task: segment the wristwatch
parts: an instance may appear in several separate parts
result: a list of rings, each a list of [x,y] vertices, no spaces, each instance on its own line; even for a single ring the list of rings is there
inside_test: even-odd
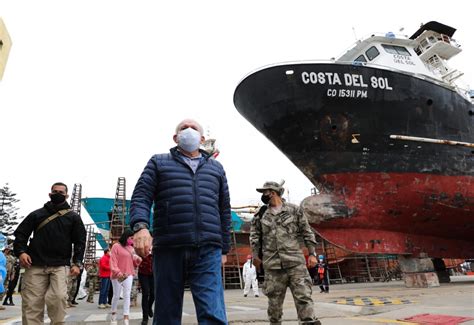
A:
[[[149,229],[149,225],[147,223],[143,222],[138,222],[134,225],[133,230],[134,234],[135,233],[143,229]]]

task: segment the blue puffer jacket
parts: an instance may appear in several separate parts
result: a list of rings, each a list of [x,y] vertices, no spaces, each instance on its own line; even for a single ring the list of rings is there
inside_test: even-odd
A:
[[[202,150],[202,157],[195,174],[183,159],[175,146],[168,154],[159,154],[152,157],[142,173],[136,185],[132,196],[130,210],[130,224],[132,228],[138,222],[149,223],[150,209],[154,201],[153,234],[155,247],[172,246],[200,246],[208,244],[222,247],[223,254],[228,253],[230,246],[230,234],[231,218],[229,193],[226,176],[222,165],[213,159],[209,159],[209,155]]]

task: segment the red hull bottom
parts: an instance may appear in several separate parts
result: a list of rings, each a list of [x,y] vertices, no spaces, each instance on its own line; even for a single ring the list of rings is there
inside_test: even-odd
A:
[[[355,253],[410,254],[417,256],[423,253],[431,257],[458,258],[474,258],[474,177],[466,176],[450,176],[408,173],[347,173],[323,175],[324,184],[332,190],[305,199],[303,205],[308,213],[310,221],[323,238],[342,248]]]

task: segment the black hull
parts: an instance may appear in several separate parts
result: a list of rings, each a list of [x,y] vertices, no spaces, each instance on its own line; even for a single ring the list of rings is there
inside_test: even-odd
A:
[[[241,82],[235,91],[234,103],[240,113],[283,152],[313,183],[318,183],[319,174],[361,171],[368,172],[418,172],[448,175],[474,175],[474,148],[394,140],[390,139],[390,135],[405,135],[474,143],[474,109],[472,104],[452,90],[422,79],[396,72],[360,66],[332,64],[292,64],[272,67],[253,73]],[[305,84],[302,80],[302,72],[321,72],[337,73],[342,84],[329,85],[327,78],[325,84]],[[344,86],[343,74],[360,75],[366,87]],[[392,90],[372,88],[369,82],[372,77],[385,79]],[[357,91],[366,91],[366,98],[328,96],[329,91],[338,93],[342,90],[349,95],[357,95]],[[289,70],[295,71],[291,76],[285,73]]]
[[[321,235],[335,244],[350,251],[362,253],[420,254],[424,252],[434,257],[474,257],[474,239],[472,235],[474,216],[474,148],[467,146],[391,139],[391,135],[396,135],[470,143],[474,143],[474,106],[452,89],[434,81],[399,72],[372,68],[360,65],[311,63],[297,63],[270,67],[251,74],[238,85],[234,95],[234,103],[238,111],[286,155],[323,194],[308,201],[310,221]]]

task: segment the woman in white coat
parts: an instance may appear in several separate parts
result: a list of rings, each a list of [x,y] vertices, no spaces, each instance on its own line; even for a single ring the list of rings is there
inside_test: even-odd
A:
[[[252,256],[248,254],[247,258],[247,262],[244,264],[243,269],[243,278],[245,283],[244,292],[244,297],[247,297],[251,287],[252,287],[255,297],[259,297],[258,287],[257,274],[256,269],[252,262]]]

